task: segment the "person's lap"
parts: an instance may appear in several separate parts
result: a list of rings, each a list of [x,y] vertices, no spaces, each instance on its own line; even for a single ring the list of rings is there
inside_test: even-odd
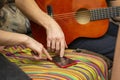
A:
[[[106,34],[102,37],[96,39],[84,38],[79,38],[73,41],[69,46],[69,48],[75,49],[78,48],[86,49],[92,51],[99,53],[106,56],[111,59],[113,59],[115,46],[116,43],[117,31],[118,28],[117,25],[116,25],[112,23],[111,22],[108,30]]]

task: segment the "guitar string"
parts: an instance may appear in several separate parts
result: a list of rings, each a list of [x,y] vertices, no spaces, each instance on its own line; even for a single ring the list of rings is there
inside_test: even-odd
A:
[[[69,13],[57,14],[54,16],[64,15],[73,14],[78,12],[69,12]],[[80,11],[80,12],[93,11],[100,11],[102,9],[100,8],[96,9],[91,10],[93,9],[90,10],[88,10]],[[108,8],[102,8],[103,11],[107,9],[108,10],[109,8],[109,12],[111,10],[114,10],[114,8],[116,9],[118,7],[110,7]]]
[[[58,19],[72,18],[73,16],[77,17],[75,16],[77,15],[73,14],[77,12],[73,12],[69,13],[59,14],[53,15],[53,18]],[[82,13],[82,14],[86,11],[80,13]],[[84,15],[86,15],[85,13]]]
[[[64,16],[66,17],[63,16],[61,17],[52,17],[55,19],[66,19],[71,18],[71,19],[75,17],[71,16]],[[86,16],[88,16],[87,14]],[[85,18],[85,15],[84,16]],[[82,16],[82,18],[83,18],[83,17]]]
[[[68,13],[58,14],[53,15],[52,17],[56,19],[60,19],[71,18],[74,16],[76,17],[75,13],[78,13],[76,12],[72,12]],[[91,14],[95,14],[93,12],[96,10],[84,10],[86,11],[81,11],[81,15],[82,13],[85,17],[85,15],[89,16],[84,12],[89,11],[90,13]],[[98,12],[95,16],[97,17]],[[85,13],[86,14],[84,14],[84,13]]]
[[[78,12],[72,12],[68,13],[58,14],[53,15],[53,18],[58,19],[73,18],[71,17],[75,16],[76,18],[76,13]],[[83,13],[87,11],[89,11],[92,16],[93,13],[96,18],[98,16],[99,17],[101,15],[97,15],[100,13],[96,12],[98,13],[94,14],[94,11],[100,11],[102,9],[100,8],[92,10],[79,11],[82,13],[80,14],[87,15]],[[104,8],[103,7],[102,12],[105,11],[106,11],[106,9],[112,10],[111,9],[113,10],[115,8],[116,9],[118,7],[111,7],[109,8]],[[103,17],[103,16],[102,15],[102,17]]]

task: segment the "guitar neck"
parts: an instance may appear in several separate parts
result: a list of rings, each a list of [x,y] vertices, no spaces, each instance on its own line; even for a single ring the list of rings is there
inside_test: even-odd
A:
[[[92,21],[97,20],[105,19],[109,18],[116,17],[120,16],[120,7],[118,6],[114,7],[110,7],[104,8],[100,8],[92,10],[90,10],[91,18],[90,18]]]

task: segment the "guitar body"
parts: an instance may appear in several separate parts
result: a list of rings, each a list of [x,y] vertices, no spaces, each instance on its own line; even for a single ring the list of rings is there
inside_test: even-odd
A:
[[[36,0],[37,3],[41,9],[47,13],[47,7],[49,4],[52,8],[53,14],[54,17],[55,14],[55,18],[53,17],[60,26],[61,26],[62,29],[65,35],[65,36],[67,43],[68,44],[74,40],[75,39],[79,37],[96,38],[100,37],[104,35],[108,28],[108,23],[109,23],[108,19],[99,20],[93,21],[91,21],[85,24],[81,24],[77,21],[75,17],[72,13],[78,11],[80,9],[85,9],[89,10],[98,8],[102,8],[107,7],[106,1],[104,0]],[[32,22],[31,21],[31,26],[33,37],[38,41],[44,44],[45,46],[46,40],[46,34],[45,30],[41,25],[41,27],[36,24]]]

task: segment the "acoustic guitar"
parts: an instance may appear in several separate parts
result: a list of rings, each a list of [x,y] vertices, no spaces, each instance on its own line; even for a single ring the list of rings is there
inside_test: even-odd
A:
[[[104,0],[36,0],[37,3],[39,7],[49,15],[56,20],[56,21],[61,27],[65,35],[66,40],[67,44],[71,43],[73,40],[79,37],[96,38],[103,36],[106,32],[108,28],[109,22],[109,18],[119,16],[120,8],[120,7],[107,7],[106,1]],[[45,30],[42,26],[40,27],[36,24],[32,22],[31,21],[31,26],[33,37],[38,41],[46,45],[46,34]]]

